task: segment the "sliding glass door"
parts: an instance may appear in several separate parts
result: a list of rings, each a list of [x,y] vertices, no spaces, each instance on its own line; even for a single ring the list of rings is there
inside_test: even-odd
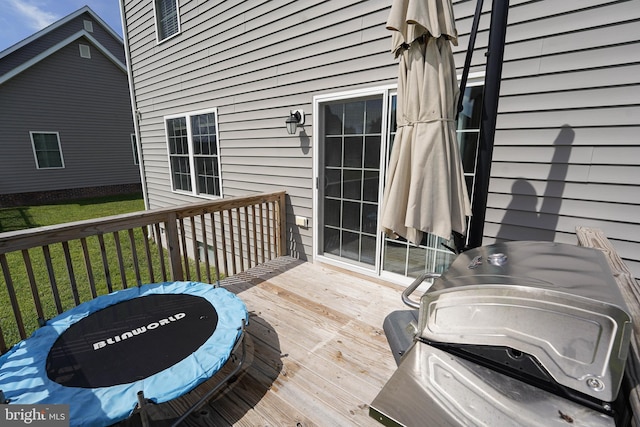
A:
[[[412,245],[402,239],[389,239],[378,232],[378,217],[383,194],[384,176],[395,133],[396,96],[390,88],[375,91],[320,97],[315,100],[317,119],[316,177],[317,187],[315,204],[317,213],[316,230],[316,255],[325,258],[380,274],[384,272],[409,278],[416,277],[425,271],[438,272],[445,271],[455,255],[448,248],[454,243],[428,234],[419,245]],[[476,157],[482,86],[469,85],[464,96],[464,109],[458,122],[458,136],[469,194],[472,194]]]

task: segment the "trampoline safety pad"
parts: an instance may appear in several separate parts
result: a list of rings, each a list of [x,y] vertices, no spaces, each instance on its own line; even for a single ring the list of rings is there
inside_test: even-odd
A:
[[[226,362],[248,319],[246,307],[240,299],[225,289],[197,282],[165,282],[117,291],[82,304],[50,320],[29,338],[20,342],[0,358],[0,387],[11,404],[70,404],[70,425],[109,425],[127,418],[135,408],[139,390],[149,400],[160,403],[179,397],[214,375]]]

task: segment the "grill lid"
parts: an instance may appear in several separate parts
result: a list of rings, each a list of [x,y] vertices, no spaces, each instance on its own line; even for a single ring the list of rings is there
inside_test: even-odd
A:
[[[482,366],[418,341],[407,352],[398,368],[370,405],[370,415],[386,426],[498,426],[566,427],[573,426],[612,427],[616,425],[614,418],[570,400],[566,399]]]
[[[458,256],[449,268],[421,298],[419,321],[419,338],[432,343],[440,343],[461,348],[483,348],[484,354],[491,354],[490,348],[505,348],[517,356],[524,353],[531,356],[555,382],[599,401],[612,402],[617,396],[624,371],[632,326],[628,311],[604,256],[600,251],[571,245],[545,242],[508,242],[472,249]],[[508,357],[500,362],[507,369],[519,370],[517,357],[510,361]]]

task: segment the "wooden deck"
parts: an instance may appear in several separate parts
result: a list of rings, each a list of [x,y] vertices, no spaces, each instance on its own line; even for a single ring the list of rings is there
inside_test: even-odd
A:
[[[224,280],[222,285],[242,298],[250,313],[250,322],[247,328],[247,359],[237,380],[209,400],[207,404],[186,419],[184,426],[292,426],[296,427],[323,426],[381,426],[368,415],[368,406],[397,367],[382,330],[384,317],[393,310],[406,309],[400,298],[401,288],[385,282],[360,276],[331,267],[283,257]],[[148,417],[152,425],[168,425],[176,416],[174,411],[183,410],[198,399],[218,378],[214,377],[187,395],[163,405],[151,405]]]

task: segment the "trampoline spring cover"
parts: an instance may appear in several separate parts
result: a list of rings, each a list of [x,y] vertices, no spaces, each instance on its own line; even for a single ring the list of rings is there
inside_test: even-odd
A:
[[[121,290],[84,303],[50,320],[29,338],[20,342],[0,358],[0,387],[11,404],[70,404],[70,425],[109,425],[128,418],[135,408],[138,391],[143,391],[145,397],[156,403],[165,402],[185,394],[212,376],[226,363],[248,317],[244,303],[232,293],[222,288],[198,282],[165,282]],[[95,355],[104,358],[95,363],[90,360]]]

